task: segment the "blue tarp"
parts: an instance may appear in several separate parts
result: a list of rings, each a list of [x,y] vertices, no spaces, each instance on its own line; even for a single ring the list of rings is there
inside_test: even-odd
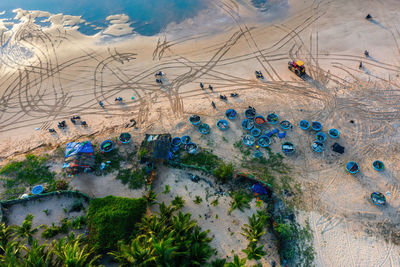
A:
[[[260,195],[268,195],[268,192],[262,185],[258,184],[254,184],[252,187],[253,192],[254,192]]]
[[[67,144],[65,152],[65,158],[67,158],[73,155],[79,154],[82,153],[94,153],[92,145],[90,141],[86,141],[81,143],[77,142],[72,142]]]

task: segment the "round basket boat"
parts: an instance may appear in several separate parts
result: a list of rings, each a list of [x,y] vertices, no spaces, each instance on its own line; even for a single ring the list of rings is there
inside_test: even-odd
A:
[[[194,154],[196,153],[198,148],[197,144],[191,142],[187,144],[186,143],[185,150],[188,151],[186,152],[190,154]]]
[[[171,142],[172,146],[180,146],[181,142],[181,138],[179,137],[174,137]]]
[[[256,150],[253,155],[255,159],[256,158],[260,158],[264,155],[263,154],[260,150]]]
[[[38,185],[34,187],[33,186],[32,193],[33,195],[37,195],[42,193],[44,191],[44,187],[42,185]]]
[[[267,115],[267,119],[268,123],[274,125],[272,124],[277,124],[279,120],[279,116],[278,115],[274,113],[271,113]]]
[[[255,138],[253,136],[249,135],[245,135],[242,139],[243,143],[247,146],[253,146],[255,142]]]
[[[311,146],[313,151],[320,153],[324,151],[325,150],[325,146],[322,142],[316,141],[314,141]]]
[[[193,125],[199,125],[201,123],[201,119],[200,116],[196,115],[191,115],[189,119],[190,123]]]
[[[255,115],[256,117],[256,113],[255,109],[250,108],[246,110],[245,113],[245,117],[249,119],[254,119]]]
[[[331,138],[335,139],[339,138],[340,134],[340,132],[336,129],[333,128],[329,130],[328,133]]]
[[[301,120],[299,123],[299,127],[303,130],[308,130],[310,127],[310,122],[306,120]]]
[[[313,121],[311,126],[312,130],[317,131],[321,131],[322,129],[322,125],[321,123],[317,121]]]
[[[246,119],[242,121],[242,126],[244,130],[250,130],[254,127],[254,123],[253,120],[247,119]]]
[[[182,136],[181,140],[182,144],[186,145],[187,144],[191,142],[191,137],[186,135],[184,136]]]
[[[386,203],[386,197],[381,193],[377,192],[373,192],[370,197],[370,199],[373,204],[381,207],[385,205]]]
[[[229,122],[227,120],[223,119],[221,120],[219,120],[216,124],[219,130],[220,129],[222,131],[224,131],[228,129],[229,129]]]
[[[359,171],[359,167],[358,163],[354,162],[355,161],[351,161],[346,164],[346,169],[349,173],[354,174],[358,172]]]
[[[119,142],[123,144],[126,144],[130,143],[131,139],[131,135],[128,133],[121,133],[121,135],[119,137]]]
[[[199,125],[198,131],[202,134],[208,134],[210,131],[210,126],[207,124],[203,123]]]
[[[325,133],[323,132],[317,132],[316,135],[316,140],[320,142],[325,142],[327,139],[327,137]]]
[[[280,127],[284,130],[287,130],[291,128],[291,123],[287,120],[285,120],[280,123]]]
[[[257,115],[254,119],[254,123],[258,126],[260,126],[264,125],[266,121],[264,117],[261,115]]]
[[[372,165],[373,165],[373,167],[376,171],[380,171],[384,170],[385,167],[383,162],[378,160],[375,160]]]
[[[278,134],[278,138],[281,139],[285,138],[286,137],[286,133],[284,130],[283,132],[279,132]]]
[[[225,114],[228,119],[230,120],[234,120],[236,118],[237,112],[233,109],[228,109]]]
[[[106,153],[112,151],[114,147],[113,142],[110,140],[106,140],[102,142],[100,146],[100,150],[104,153]]]
[[[282,145],[282,152],[285,154],[290,155],[288,154],[293,154],[295,151],[295,147],[293,143],[289,142],[284,142]]]
[[[261,134],[261,130],[258,128],[253,128],[251,131],[251,135],[255,137],[257,137]]]
[[[271,142],[270,138],[268,136],[262,135],[264,136],[260,136],[257,141],[257,142],[259,146],[264,148],[270,146]]]

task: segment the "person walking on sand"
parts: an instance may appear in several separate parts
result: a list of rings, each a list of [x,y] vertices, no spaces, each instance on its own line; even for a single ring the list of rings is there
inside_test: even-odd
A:
[[[212,100],[211,104],[214,109],[216,109],[216,106],[214,102]]]
[[[363,65],[361,61],[360,60],[359,69],[362,69],[363,67]]]
[[[367,57],[369,57],[369,53],[366,49],[364,52],[364,55]]]

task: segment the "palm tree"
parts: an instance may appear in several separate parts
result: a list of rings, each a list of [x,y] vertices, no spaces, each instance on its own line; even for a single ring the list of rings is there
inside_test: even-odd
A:
[[[114,256],[117,261],[123,266],[139,266],[144,267],[151,266],[155,266],[156,257],[155,256],[155,250],[153,246],[152,248],[152,243],[147,240],[145,236],[139,236],[131,241],[130,245],[126,245],[121,242],[119,245],[119,251],[108,253],[113,256]]]
[[[184,214],[181,212],[179,212],[178,215],[173,217],[172,220],[172,226],[173,230],[176,234],[176,236],[185,236],[187,232],[189,234],[192,230],[197,224],[196,220],[191,220],[191,214],[189,213]]]
[[[25,267],[50,267],[54,266],[53,258],[54,258],[53,250],[52,246],[50,246],[46,243],[39,245],[38,240],[34,239],[30,248],[24,247],[23,248],[24,252],[26,253],[24,257]]]
[[[240,259],[238,255],[236,255],[235,253],[233,262],[228,263],[227,262],[226,267],[246,267],[246,265],[245,265],[247,260],[246,258],[242,259]]]
[[[236,209],[238,209],[243,212],[244,210],[244,208],[250,208],[250,203],[249,205],[250,199],[247,194],[244,193],[240,191],[233,193],[233,199],[231,203],[231,207],[228,212],[228,214],[231,214],[232,211]]]
[[[185,200],[182,198],[184,197],[178,196],[177,195],[171,203],[177,210],[181,209],[184,205],[185,204]]]
[[[6,224],[5,223],[1,223],[0,226],[0,247],[6,247],[7,244],[12,238],[15,234],[13,230],[13,228],[6,226]],[[4,251],[0,249],[0,254],[3,254],[4,252]]]
[[[266,252],[263,250],[264,246],[262,245],[258,247],[257,248],[257,244],[254,242],[250,242],[249,246],[246,249],[242,250],[245,254],[246,253],[248,259],[250,260],[254,259],[257,260],[261,259],[265,254],[266,256]]]
[[[217,259],[213,261],[212,260],[211,264],[210,264],[206,266],[213,267],[224,267],[226,264],[226,259]]]
[[[176,207],[171,206],[173,205],[166,206],[164,202],[158,205],[160,210],[159,214],[161,222],[166,223],[170,222],[172,216],[174,211],[176,210]]]
[[[43,227],[41,224],[40,226],[33,228],[32,225],[32,221],[34,217],[32,214],[28,214],[25,218],[21,226],[16,226],[18,225],[12,226],[12,227],[17,235],[18,236],[23,239],[25,239],[27,240],[29,245],[31,245],[33,241],[33,236],[39,229]]]
[[[196,265],[200,265],[200,266],[208,260],[214,252],[214,249],[211,248],[209,244],[211,242],[212,238],[208,237],[209,230],[205,231],[201,231],[200,227],[196,226],[193,232],[190,237],[191,244],[190,251],[190,258],[192,262]]]
[[[0,266],[15,267],[21,267],[23,266],[23,262],[20,257],[21,255],[21,250],[25,247],[18,241],[9,241],[5,246],[1,246],[1,250],[5,252],[4,253],[0,255]]]
[[[101,255],[93,256],[94,252],[93,248],[88,248],[88,244],[81,246],[81,235],[74,240],[66,241],[66,238],[63,238],[56,242],[53,247],[54,249],[54,254],[57,256],[56,261],[59,266],[68,267],[82,267],[93,266],[94,262],[96,262]]]
[[[247,238],[250,242],[257,242],[261,236],[265,234],[263,222],[259,217],[254,214],[250,217],[248,217],[249,221],[249,224],[244,224],[244,227],[241,228],[243,232],[241,234]]]
[[[165,238],[167,239],[162,239],[158,241],[154,240],[152,241],[155,252],[157,258],[156,261],[158,266],[174,266],[174,259],[177,254],[178,247],[173,244],[175,240],[171,237],[174,236],[170,234]]]
[[[164,223],[165,222],[161,222],[159,218],[155,216],[152,216],[148,217],[143,217],[141,222],[138,224],[138,228],[140,232],[144,234],[149,236],[153,236],[153,235],[161,238],[171,231],[169,225]]]

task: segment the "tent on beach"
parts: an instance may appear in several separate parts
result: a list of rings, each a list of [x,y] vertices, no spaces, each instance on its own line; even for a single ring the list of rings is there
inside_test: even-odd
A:
[[[140,149],[142,151],[146,151],[145,156],[148,159],[152,158],[153,159],[168,159],[171,143],[171,139],[172,139],[170,134],[147,134],[142,142]]]
[[[93,147],[90,141],[83,142],[71,142],[67,144],[65,152],[65,162],[63,167],[67,173],[78,173],[82,171],[93,171],[95,164],[95,159]]]

